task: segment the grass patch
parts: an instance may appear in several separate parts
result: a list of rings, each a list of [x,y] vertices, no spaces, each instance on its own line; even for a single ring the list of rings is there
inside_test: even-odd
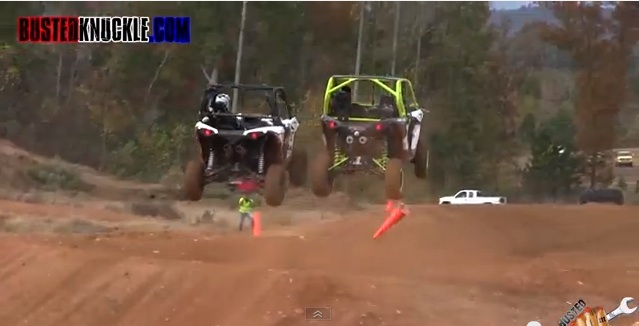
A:
[[[93,223],[89,221],[78,219],[73,219],[73,220],[62,223],[53,228],[53,233],[66,234],[89,234],[106,233],[112,229],[109,227]]]
[[[25,218],[17,217],[6,217],[1,219],[0,220],[0,231],[8,233],[24,233],[41,232],[45,232],[50,231],[53,225],[53,221],[51,219],[41,220],[34,220]]]
[[[226,200],[232,197],[233,195],[230,191],[223,189],[211,189],[210,191],[206,191],[206,187],[203,198],[217,199]]]
[[[38,184],[41,189],[49,191],[63,190],[80,191],[88,191],[94,187],[86,182],[78,174],[63,167],[51,164],[43,164],[39,163],[27,169],[27,175]]]
[[[156,202],[137,202],[131,204],[131,210],[134,215],[144,216],[157,217],[169,220],[178,220],[182,218],[182,216],[179,212],[174,209],[172,205],[166,203]]]
[[[111,228],[88,221],[80,219],[64,220],[56,220],[50,219],[42,220],[17,217],[11,218],[7,216],[0,215],[0,232],[20,234],[31,233],[43,233],[66,234],[96,234],[109,232]]]

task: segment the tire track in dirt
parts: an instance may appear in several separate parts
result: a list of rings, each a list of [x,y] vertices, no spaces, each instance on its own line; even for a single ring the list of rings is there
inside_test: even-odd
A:
[[[479,320],[482,325],[521,325],[538,316],[552,323],[565,309],[565,302],[584,296],[589,302],[612,307],[632,287],[639,288],[639,250],[634,244],[639,226],[639,209],[632,207],[585,206],[510,206],[500,207],[457,207],[411,206],[411,215],[375,242],[371,236],[384,218],[383,212],[350,214],[344,219],[293,228],[283,237],[252,238],[244,235],[214,236],[186,232],[154,234],[122,232],[100,237],[57,235],[0,235],[0,320],[7,325],[78,326],[171,325],[293,326],[304,323],[304,306],[332,306],[335,325],[392,325],[419,326],[430,323],[441,325],[473,325]],[[629,325],[630,317],[616,324]]]

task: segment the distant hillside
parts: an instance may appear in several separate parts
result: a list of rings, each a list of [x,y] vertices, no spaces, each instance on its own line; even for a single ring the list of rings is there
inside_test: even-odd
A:
[[[558,23],[558,22],[551,10],[540,7],[523,7],[518,9],[502,10],[493,10],[489,22],[492,24],[498,24],[504,20],[509,20],[511,23],[512,32],[516,33],[524,26],[529,23],[535,22]],[[608,13],[612,12],[613,9],[607,8],[603,10]]]
[[[510,21],[511,27],[511,32],[515,33],[517,32],[526,25],[533,22],[539,22],[556,23],[558,22],[551,10],[539,7],[521,7],[523,8],[508,10],[494,10],[491,15],[489,22],[492,24],[498,25],[503,21]]]

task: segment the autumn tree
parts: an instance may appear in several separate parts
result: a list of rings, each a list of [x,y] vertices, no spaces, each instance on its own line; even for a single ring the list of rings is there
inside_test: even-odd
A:
[[[616,141],[616,130],[619,112],[626,100],[627,72],[632,54],[632,50],[637,40],[637,26],[639,22],[639,14],[635,6],[621,2],[616,4],[610,17],[605,14],[603,2],[553,2],[548,4],[560,22],[560,26],[547,25],[542,34],[546,41],[569,53],[576,67],[574,76],[577,89],[577,96],[574,102],[578,148],[594,158],[597,153],[613,148]],[[590,187],[595,186],[597,169],[591,164],[590,171]]]

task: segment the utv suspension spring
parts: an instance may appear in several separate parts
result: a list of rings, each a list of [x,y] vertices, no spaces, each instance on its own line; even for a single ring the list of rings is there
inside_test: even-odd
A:
[[[207,169],[211,169],[213,167],[214,159],[214,153],[213,149],[210,149],[210,151],[207,164]]]
[[[382,153],[380,161],[380,163],[383,167],[385,169],[387,165],[388,159],[389,161],[388,155],[388,151],[387,146],[383,146]]]
[[[346,154],[345,156],[340,150],[336,148],[334,151],[333,162],[333,164],[340,162],[346,158]]]
[[[259,174],[263,174],[264,170],[264,164],[265,158],[264,160],[264,155],[263,151],[260,151],[260,154],[258,160],[258,172]]]

